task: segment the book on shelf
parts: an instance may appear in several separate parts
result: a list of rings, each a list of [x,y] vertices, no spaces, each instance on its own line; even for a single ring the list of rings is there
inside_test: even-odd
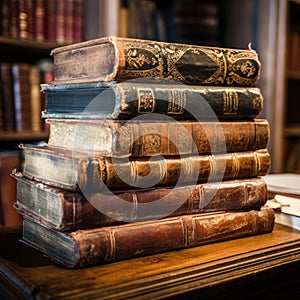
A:
[[[245,151],[211,155],[179,156],[159,157],[155,159],[143,158],[121,159],[99,156],[91,154],[87,155],[83,153],[68,150],[51,148],[44,146],[39,146],[19,145],[23,151],[24,162],[23,165],[23,174],[28,178],[68,190],[77,190],[92,185],[94,190],[101,191],[106,187],[112,189],[122,189],[134,186],[141,186],[147,184],[153,186],[158,186],[175,185],[179,181],[182,183],[193,183],[228,179],[245,178],[267,175],[270,167],[270,155],[267,149],[261,149],[253,151]]]
[[[31,121],[31,107],[30,90],[30,86],[29,75],[30,65],[26,63],[13,63],[12,66],[13,81],[14,93],[14,105],[15,117],[16,131],[19,132],[29,130],[31,130],[32,126]]]
[[[19,169],[21,166],[21,156],[20,151],[10,150],[12,151],[1,151],[0,154],[0,225],[7,227],[10,226],[17,226],[22,224],[22,218],[16,212],[13,206],[16,200],[16,188],[17,184],[15,180],[11,176],[11,171],[14,169]]]
[[[176,155],[181,155],[202,154],[254,150],[266,148],[269,140],[269,125],[267,120],[263,119],[257,119],[253,121],[204,122],[192,121],[165,121],[130,120],[126,121],[114,120],[85,120],[63,119],[46,119],[49,130],[48,146],[57,148],[72,149],[78,151],[94,151],[99,153],[104,156],[126,157],[131,156]]]
[[[0,33],[4,36],[15,39],[30,40],[41,42],[48,41],[56,43],[63,43],[78,42],[82,40],[83,34],[83,6],[84,4],[82,0],[70,0],[66,1],[48,0],[1,0],[0,7]]]
[[[249,87],[224,87],[185,85],[166,80],[134,80],[119,83],[111,82],[106,82],[64,85],[42,84],[41,89],[46,98],[46,109],[43,113],[43,118],[79,118],[96,119],[100,118],[119,119],[128,119],[140,115],[150,115],[154,113],[167,115],[175,119],[209,119],[212,113],[221,120],[245,120],[258,118],[261,113],[263,105],[263,96],[259,88]]]
[[[34,131],[41,131],[42,129],[41,115],[42,107],[42,96],[40,90],[40,85],[42,80],[41,75],[42,77],[42,73],[39,67],[37,66],[31,65],[29,71],[29,83],[30,93],[31,119],[31,129]]]
[[[187,185],[142,189],[135,188],[102,192],[85,193],[86,190],[74,192],[44,184],[28,179],[21,173],[14,172],[13,176],[17,182],[17,197],[15,205],[18,212],[23,215],[32,214],[43,223],[56,230],[64,231],[101,226],[106,226],[119,223],[160,219],[167,215],[174,216],[224,210],[230,210],[234,211],[243,210],[258,209],[267,202],[267,190],[265,182],[260,178],[233,179],[216,182],[202,183],[194,185]],[[150,209],[148,203],[153,205],[153,209]],[[154,201],[158,201],[155,206]]]
[[[22,240],[25,243],[38,250],[60,265],[71,268],[86,267],[91,265],[102,264],[114,261],[122,260],[144,255],[148,255],[166,251],[177,250],[225,240],[266,233],[272,231],[274,226],[274,213],[273,209],[265,208],[261,208],[263,209],[238,212],[218,212],[203,214],[188,215],[173,217],[152,221],[139,222],[120,225],[80,230],[67,233],[55,231],[45,226],[29,216],[24,217],[23,233]]]
[[[45,72],[40,65],[34,65],[27,63],[23,63],[17,62],[13,63],[7,62],[0,62],[0,87],[1,85],[0,94],[0,99],[2,107],[2,116],[1,121],[3,125],[3,131],[6,132],[41,131],[42,129],[41,111],[43,106],[42,99],[42,95],[40,91],[40,85]]]
[[[0,64],[0,80],[2,88],[1,91],[1,95],[0,100],[2,103],[3,114],[2,115],[3,119],[2,120],[4,131],[11,131],[9,132],[15,131],[15,123],[14,100],[14,84],[12,72],[11,65],[10,63],[2,62]]]
[[[56,48],[51,51],[54,62],[54,84],[64,84],[109,81],[122,81],[130,79],[147,77],[166,78],[186,84],[205,85],[253,86],[259,78],[261,65],[256,52],[251,49],[233,49],[172,43],[147,40],[124,38],[110,36]]]

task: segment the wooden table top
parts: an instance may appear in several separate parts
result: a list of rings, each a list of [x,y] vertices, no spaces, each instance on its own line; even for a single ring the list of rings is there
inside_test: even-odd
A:
[[[185,293],[202,295],[201,299],[225,293],[230,296],[233,291],[244,293],[247,285],[250,293],[254,293],[252,282],[256,286],[266,284],[268,278],[278,270],[276,279],[283,284],[282,278],[287,271],[290,279],[296,273],[300,265],[300,232],[276,224],[274,232],[255,236],[236,239],[177,251],[173,251],[86,268],[73,270],[65,269],[54,264],[38,252],[19,242],[21,234],[21,228],[0,229],[0,299],[2,294],[9,299],[37,298],[44,299],[157,299],[170,297],[174,299]],[[286,279],[284,284],[290,284]],[[238,282],[241,284],[231,285]]]

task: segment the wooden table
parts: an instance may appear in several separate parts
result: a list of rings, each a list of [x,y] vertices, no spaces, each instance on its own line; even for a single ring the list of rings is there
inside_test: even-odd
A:
[[[218,299],[239,296],[248,299],[259,296],[265,299],[274,299],[274,295],[284,297],[300,294],[300,233],[276,224],[275,230],[271,233],[223,242],[177,251],[163,253],[84,269],[70,270],[59,267],[53,264],[39,253],[20,243],[21,232],[20,228],[0,229],[0,299],[121,299],[159,299],[163,298],[180,299]]]

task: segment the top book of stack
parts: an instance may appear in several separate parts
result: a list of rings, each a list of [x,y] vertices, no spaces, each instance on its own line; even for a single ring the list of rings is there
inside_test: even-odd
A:
[[[51,51],[54,61],[54,85],[86,83],[91,82],[123,81],[138,78],[164,78],[190,85],[244,86],[254,86],[259,79],[261,64],[255,51],[251,49],[234,49],[205,46],[200,46],[124,38],[110,36],[56,48]]]

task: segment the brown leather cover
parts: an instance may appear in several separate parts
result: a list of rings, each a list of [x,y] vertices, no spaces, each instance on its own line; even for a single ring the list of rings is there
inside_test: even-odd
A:
[[[142,158],[120,159],[114,158],[114,159],[101,156],[84,154],[67,150],[51,148],[44,146],[28,146],[20,145],[24,154],[23,174],[28,178],[54,186],[69,190],[78,190],[92,185],[94,191],[103,191],[104,186],[113,189],[118,189],[131,187],[150,186],[156,186],[175,185],[179,182],[192,184],[206,181],[242,178],[247,178],[266,175],[269,171],[271,161],[268,149],[261,149],[253,151],[244,151],[213,155],[177,156],[160,157],[155,159]]]
[[[119,81],[135,78],[158,77],[183,82],[184,84],[211,85],[253,86],[259,78],[261,65],[256,52],[251,50],[219,48],[206,46],[201,46],[125,38],[114,37],[109,37],[91,40],[67,46],[60,47],[52,50],[52,54],[54,59],[54,66],[55,84],[76,83],[103,81],[110,81],[114,80]]]
[[[16,200],[16,182],[10,175],[13,169],[21,167],[21,154],[17,151],[7,151],[0,153],[0,224],[7,226],[17,226],[22,224],[22,219],[16,212],[13,205]]]
[[[114,193],[95,193],[88,196],[88,201],[83,194],[79,192],[69,192],[65,190],[45,185],[39,183],[25,178],[20,174],[14,174],[17,181],[17,200],[16,207],[21,214],[32,214],[42,222],[59,231],[74,230],[80,228],[84,228],[109,225],[119,223],[122,219],[126,221],[130,219],[134,221],[141,219],[158,219],[166,216],[165,213],[167,211],[173,216],[211,211],[226,210],[238,210],[259,208],[266,203],[267,197],[267,186],[263,179],[259,178],[236,180],[229,180],[218,183],[200,184],[193,186],[187,186],[138,190],[115,191]],[[154,205],[151,211],[146,203],[156,203],[161,207],[164,206],[163,211]],[[113,218],[118,215],[119,221]],[[92,205],[96,204],[97,208]]]
[[[25,218],[24,223],[23,240],[33,247],[41,251],[49,257],[54,260],[65,266],[72,267],[85,267],[91,265],[99,264],[146,255],[154,254],[160,252],[180,249],[257,234],[269,232],[273,230],[274,224],[274,210],[266,207],[259,210],[255,210],[240,212],[225,212],[191,215],[187,215],[159,220],[153,221],[134,223],[109,227],[81,230],[69,233],[59,233],[43,226],[40,224]],[[71,250],[66,250],[65,245],[68,244],[67,248],[71,248]],[[52,247],[53,242],[56,242],[56,247]]]
[[[3,113],[3,123],[4,131],[8,131],[11,132],[15,131],[15,125],[14,98],[14,93],[13,80],[11,64],[10,63],[6,63],[2,62],[4,63],[0,63],[0,78],[2,86],[1,96]]]
[[[26,63],[15,63],[12,65],[12,69],[14,92],[14,105],[15,113],[16,131],[20,132],[32,129],[31,122],[31,110],[30,91],[29,70],[30,66]]]
[[[46,119],[50,129],[48,144],[49,146],[67,149],[74,151],[95,151],[104,156],[126,157],[130,156],[137,157],[146,157],[158,155],[187,155],[199,153],[200,154],[254,150],[266,148],[270,136],[268,120],[258,119],[254,121],[243,121],[209,122],[187,121],[176,122],[136,120],[121,121],[113,120],[98,120],[98,121],[62,119]]]

